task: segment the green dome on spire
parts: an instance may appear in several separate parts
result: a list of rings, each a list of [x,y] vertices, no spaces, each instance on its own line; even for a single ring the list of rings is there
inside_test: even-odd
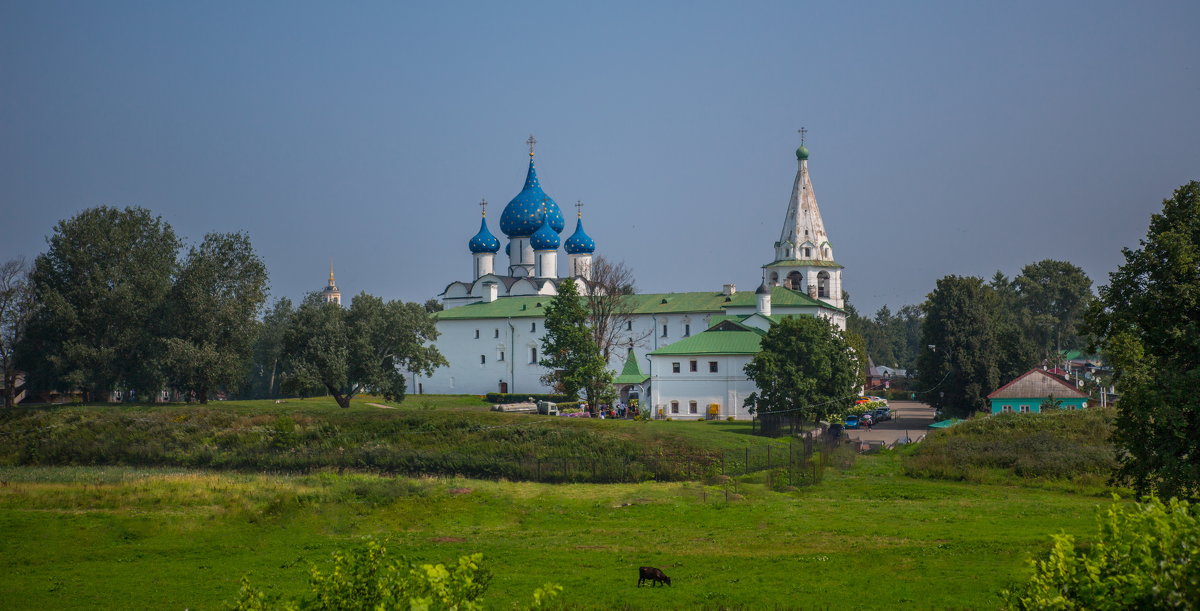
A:
[[[801,145],[796,151],[796,156],[798,160],[807,160],[809,156],[809,151],[805,146]]]

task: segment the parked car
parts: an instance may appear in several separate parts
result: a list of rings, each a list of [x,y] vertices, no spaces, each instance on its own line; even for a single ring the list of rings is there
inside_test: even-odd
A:
[[[844,428],[847,429],[857,429],[859,426],[859,416],[855,415],[846,416]]]
[[[870,414],[872,415],[873,421],[877,423],[892,419],[891,410],[887,407],[882,407],[871,410]]]

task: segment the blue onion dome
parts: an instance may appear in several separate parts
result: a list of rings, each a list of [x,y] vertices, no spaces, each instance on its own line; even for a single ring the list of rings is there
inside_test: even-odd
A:
[[[500,248],[500,241],[487,229],[486,218],[481,219],[481,226],[479,231],[469,242],[469,248],[472,253],[496,253]]]
[[[527,177],[523,188],[519,194],[510,201],[504,209],[500,221],[500,230],[509,237],[524,237],[529,236],[539,229],[542,221],[541,208],[545,206],[548,217],[548,224],[555,233],[561,232],[565,226],[565,221],[557,204],[541,189],[537,176],[533,158],[531,153]]]
[[[557,250],[560,244],[560,239],[557,233],[554,231],[549,223],[542,223],[540,228],[530,237],[530,245],[534,251],[551,250]]]
[[[582,224],[582,219],[578,218],[575,232],[566,240],[564,248],[568,254],[589,254],[594,252],[595,248],[595,244],[593,240],[585,231]]]

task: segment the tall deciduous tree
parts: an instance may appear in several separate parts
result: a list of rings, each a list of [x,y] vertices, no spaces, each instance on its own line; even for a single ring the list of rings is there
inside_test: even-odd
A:
[[[622,345],[633,347],[640,345],[653,331],[649,330],[639,332],[631,330],[636,302],[633,297],[635,290],[633,272],[623,263],[614,263],[601,256],[595,256],[591,266],[590,291],[586,298],[593,339],[606,363],[611,360],[614,348]]]
[[[994,296],[979,277],[946,276],[938,281],[935,291],[926,300],[922,340],[926,347],[918,359],[919,383],[930,403],[948,415],[967,416],[983,407],[987,395],[999,386],[998,352],[993,327]]]
[[[35,260],[31,278],[37,305],[25,336],[18,349],[18,364],[28,373],[28,385],[42,389],[81,389],[87,398],[104,398],[108,391],[119,388],[153,391],[161,387],[163,308],[177,265],[178,240],[170,226],[147,210],[135,207],[120,209],[105,206],[86,210],[71,219],[59,222],[49,239],[49,250]]]
[[[292,390],[319,387],[328,391],[342,408],[348,408],[353,397],[363,392],[375,392],[392,401],[402,401],[406,393],[406,372],[429,376],[436,367],[446,365],[446,360],[431,343],[438,335],[434,320],[421,304],[395,301],[386,302],[363,292],[354,298],[348,310],[335,303],[326,303],[320,293],[311,293],[296,311],[284,339],[286,386]]]
[[[1013,282],[1020,304],[1034,323],[1032,330],[1044,358],[1063,349],[1083,347],[1078,332],[1078,326],[1092,297],[1090,280],[1082,269],[1068,262],[1049,259],[1026,265]]]
[[[168,301],[169,336],[164,340],[166,348],[165,367],[170,383],[178,389],[194,392],[200,403],[207,403],[210,392],[222,387],[232,388],[241,381],[251,355],[257,329],[256,317],[266,298],[267,269],[255,252],[248,236],[242,233],[226,234],[207,234],[200,246],[191,249],[172,288]]]
[[[285,297],[277,300],[258,325],[251,364],[247,382],[249,389],[248,395],[252,398],[274,398],[279,396],[281,365],[284,336],[290,325],[294,310],[291,300]]]
[[[1157,491],[1160,496],[1200,497],[1200,400],[1195,390],[1200,387],[1200,182],[1192,181],[1180,187],[1170,199],[1164,200],[1162,211],[1151,216],[1148,233],[1136,250],[1124,249],[1125,263],[1112,274],[1088,313],[1086,330],[1096,337],[1114,369],[1117,389],[1120,394],[1116,439],[1122,447],[1121,472],[1131,478],[1139,492]]]
[[[538,363],[551,370],[542,379],[559,392],[576,397],[581,390],[585,392],[590,410],[594,411],[611,386],[612,376],[593,336],[593,331],[588,325],[589,314],[585,301],[580,297],[575,281],[565,281],[559,284],[558,293],[551,301],[545,312],[545,334],[542,340],[542,358]]]
[[[852,404],[861,380],[859,358],[842,332],[820,317],[793,317],[785,319],[773,326],[763,338],[761,350],[745,368],[745,372],[759,389],[752,399],[754,409],[765,433],[774,435],[786,423],[797,425],[818,420],[843,411]]]
[[[9,408],[14,406],[19,391],[18,384],[18,372],[15,359],[15,346],[23,336],[33,308],[32,293],[28,276],[28,266],[23,258],[16,258],[0,264],[0,372],[4,389],[4,407]]]

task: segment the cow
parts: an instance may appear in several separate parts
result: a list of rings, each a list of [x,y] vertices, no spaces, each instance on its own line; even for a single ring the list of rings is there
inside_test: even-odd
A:
[[[654,582],[651,587],[664,583],[669,587],[671,584],[671,579],[663,573],[660,569],[652,567],[639,567],[639,573],[638,588],[647,580]]]

